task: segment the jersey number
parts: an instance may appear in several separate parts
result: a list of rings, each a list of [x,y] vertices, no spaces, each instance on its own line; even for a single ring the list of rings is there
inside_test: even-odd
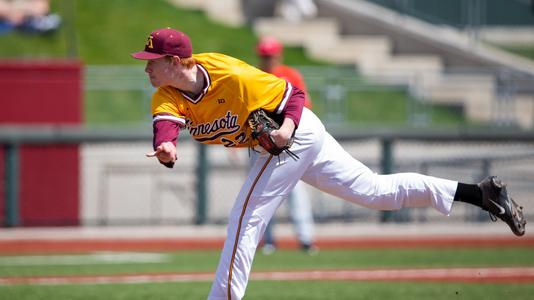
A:
[[[234,141],[231,140],[223,137],[222,139],[221,137],[221,141],[225,147],[235,147],[236,145],[245,143],[247,141],[247,137],[245,132],[242,132],[236,137]]]

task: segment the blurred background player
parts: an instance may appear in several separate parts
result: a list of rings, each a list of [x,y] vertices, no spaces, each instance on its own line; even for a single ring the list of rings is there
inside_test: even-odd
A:
[[[314,226],[313,213],[309,197],[303,182],[299,181],[290,195],[288,199],[289,211],[289,215],[293,225],[300,248],[307,253],[312,255],[317,253],[318,249],[314,244],[314,239],[313,234]],[[283,45],[276,39],[272,37],[262,37],[256,47],[256,52],[260,60],[259,65],[260,69],[284,79],[306,93],[304,106],[311,109],[312,105],[306,87],[304,80],[300,72],[295,69],[283,64]],[[274,217],[268,225],[263,236],[263,241],[262,252],[267,255],[272,254],[276,249],[276,243],[273,232]]]

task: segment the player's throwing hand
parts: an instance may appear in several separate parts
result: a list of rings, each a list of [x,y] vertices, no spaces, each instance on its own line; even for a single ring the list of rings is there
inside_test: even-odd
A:
[[[155,151],[150,152],[145,155],[148,157],[157,157],[161,162],[166,163],[173,163],[176,161],[177,157],[176,152],[176,148],[174,144],[170,142],[163,142],[157,147]]]

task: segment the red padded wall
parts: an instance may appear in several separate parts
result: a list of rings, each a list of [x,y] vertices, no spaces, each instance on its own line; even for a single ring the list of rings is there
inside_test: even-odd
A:
[[[5,194],[4,171],[5,170],[4,163],[4,150],[1,146],[0,149],[0,226],[5,223],[4,217],[5,215],[5,210],[4,206],[5,202],[4,196]]]
[[[82,64],[78,61],[56,60],[58,61],[0,61],[0,108],[0,125],[73,125],[82,123]],[[19,197],[19,218],[22,226],[48,225],[79,225],[79,154],[77,145],[52,145],[48,146],[26,145],[21,147],[19,159],[20,166]],[[2,172],[0,176],[0,214],[4,216],[4,153],[0,150],[0,165]]]

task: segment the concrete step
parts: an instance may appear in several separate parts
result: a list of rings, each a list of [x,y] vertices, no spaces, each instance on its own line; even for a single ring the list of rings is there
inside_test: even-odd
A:
[[[467,118],[476,121],[486,122],[492,120],[492,104],[495,99],[495,92],[494,79],[492,75],[482,75],[448,74],[442,76],[434,82],[428,83],[424,88],[425,98],[434,103],[457,105],[462,105]]]
[[[419,77],[424,77],[433,78],[443,71],[443,63],[440,57],[436,55],[395,55],[393,56],[375,56],[376,60],[362,59],[357,61],[359,69],[364,75],[381,75],[399,77],[406,77],[410,80],[417,79]]]
[[[214,20],[222,23],[229,26],[236,27],[243,26],[245,23],[245,18],[242,12],[241,4],[241,0],[227,0],[223,1],[217,0],[209,0],[207,2],[206,11],[209,17]]]
[[[455,104],[462,103],[463,96],[470,94],[477,94],[487,98],[492,96],[495,88],[494,83],[494,79],[492,75],[475,75],[453,74],[446,75],[442,75],[435,81],[426,83],[425,87],[427,91],[427,96],[433,99],[434,102],[448,104],[446,103]]]
[[[534,97],[531,95],[518,95],[515,99],[515,107],[514,111],[515,119],[520,127],[525,128],[525,129],[534,127]]]
[[[284,44],[290,46],[303,46],[310,41],[322,41],[326,43],[337,39],[339,30],[337,22],[333,19],[319,19],[307,20],[297,23],[278,18],[260,18],[255,22],[254,29],[255,33],[259,36],[272,36],[278,39]]]
[[[304,44],[306,53],[313,58],[333,63],[350,64],[354,64],[359,61],[373,61],[386,59],[391,51],[391,45],[389,39],[379,36],[351,36],[341,38],[337,36],[323,40],[311,39]]]
[[[240,0],[227,0],[223,1],[217,0],[167,0],[172,4],[181,7],[192,9],[204,10],[208,17],[213,20],[229,26],[236,27],[241,26],[245,24],[245,19],[243,15]]]

